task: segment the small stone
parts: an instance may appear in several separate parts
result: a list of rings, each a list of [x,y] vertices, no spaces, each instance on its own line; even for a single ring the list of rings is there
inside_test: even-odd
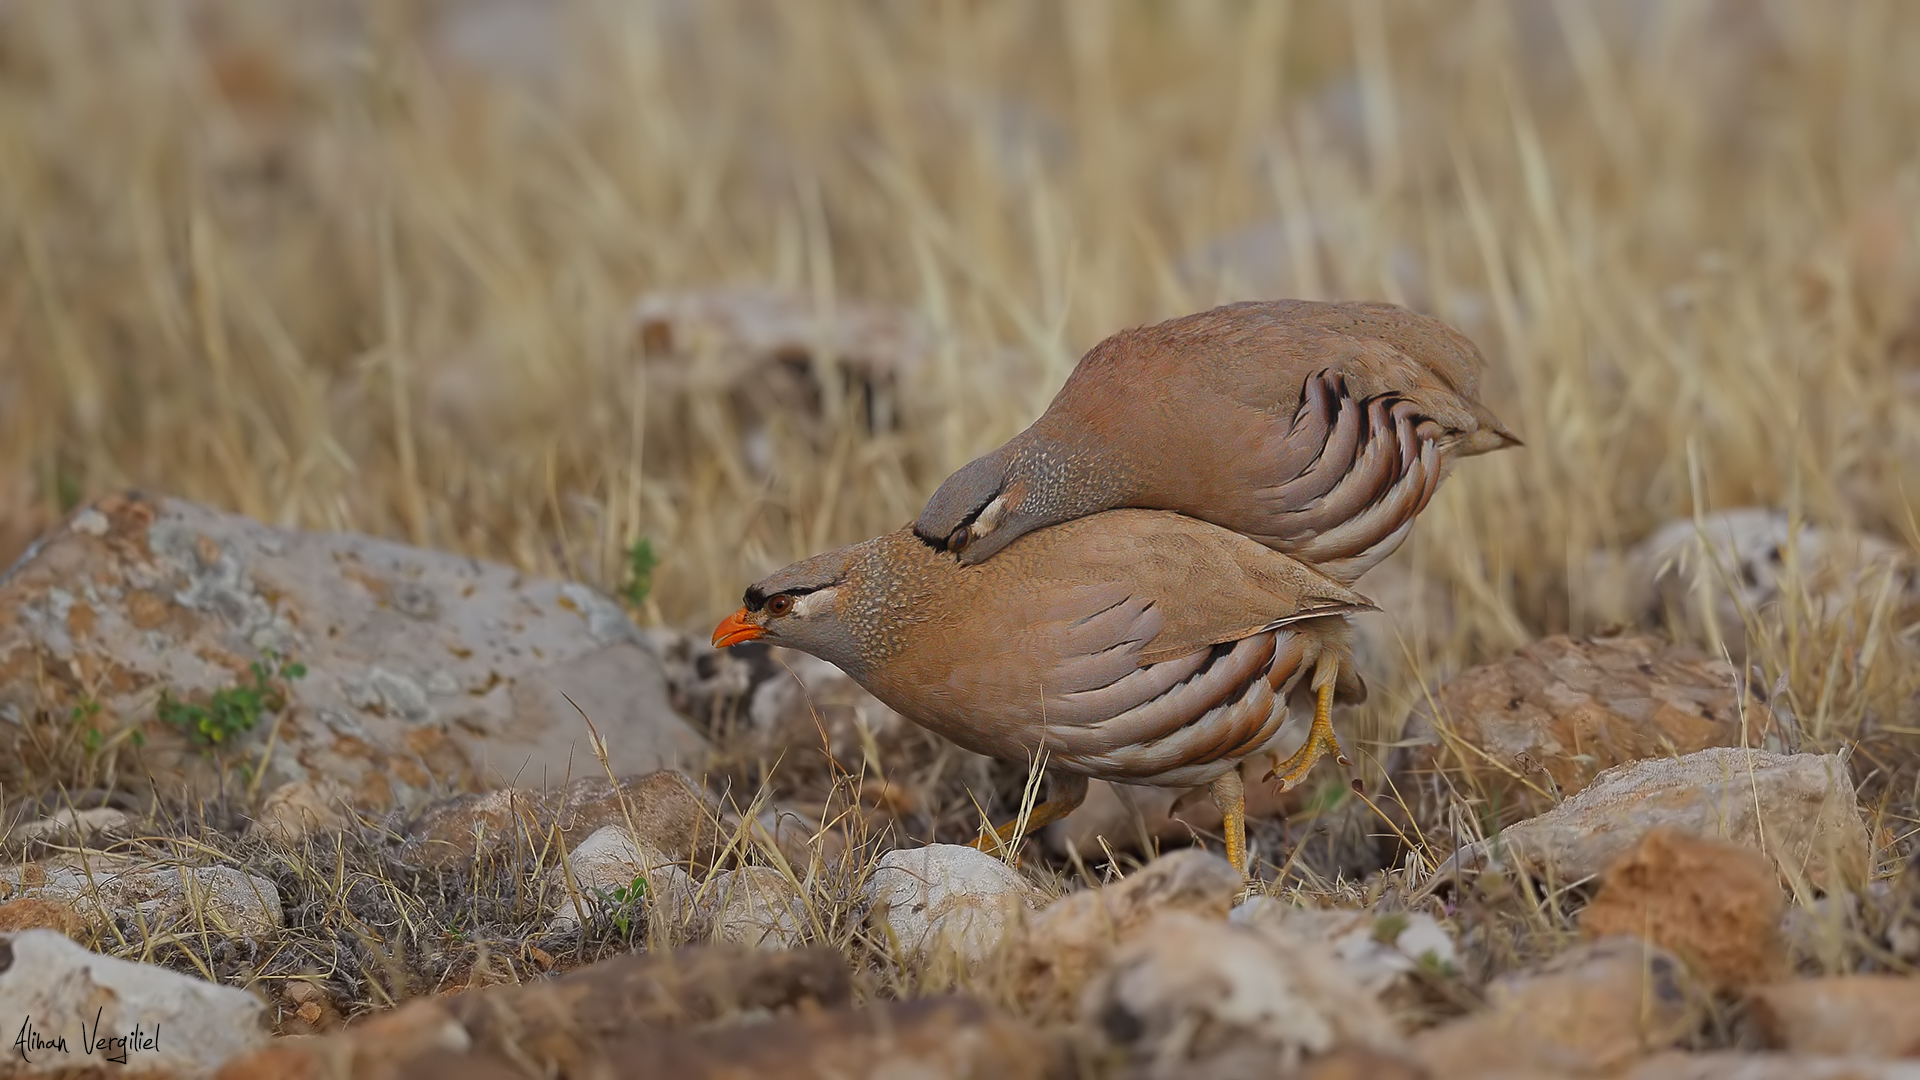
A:
[[[1458,851],[1445,870],[1466,869],[1509,860],[1565,883],[1595,875],[1655,828],[1665,827],[1693,836],[1717,838],[1765,852],[1786,880],[1802,879],[1823,890],[1865,880],[1871,851],[1865,822],[1844,760],[1839,755],[1782,755],[1756,750],[1712,748],[1677,758],[1651,758],[1622,765],[1601,774],[1585,789],[1551,811],[1503,830],[1494,842],[1481,841]]]
[[[1018,942],[1019,997],[1038,1016],[1062,1013],[1071,1007],[1089,978],[1104,967],[1116,949],[1133,938],[1153,917],[1168,911],[1181,911],[1224,922],[1243,883],[1241,875],[1224,859],[1197,849],[1185,849],[1162,856],[1121,881],[1101,888],[1073,893],[1049,905],[1027,920]]]
[[[561,897],[553,930],[586,922],[617,894],[632,892],[636,882],[643,882],[644,899],[651,916],[680,926],[688,922],[692,913],[694,889],[690,876],[668,854],[638,840],[622,825],[607,825],[580,843],[568,856],[570,883],[556,875]]]
[[[1638,935],[1682,957],[1713,990],[1731,990],[1780,978],[1788,968],[1786,945],[1779,931],[1786,901],[1771,864],[1755,849],[1657,827],[1606,868],[1598,894],[1581,915],[1581,928],[1588,936]]]
[[[1267,1070],[1293,1068],[1303,1059],[1349,1045],[1390,1052],[1402,1044],[1390,1018],[1374,997],[1329,950],[1297,938],[1181,911],[1156,914],[1115,956],[1110,966],[1089,984],[1079,1007],[1082,1024],[1101,1032],[1108,1043],[1144,1068],[1144,1078],[1231,1074],[1225,1062],[1264,1062]]]
[[[766,949],[791,949],[805,944],[811,925],[804,898],[797,887],[778,869],[762,866],[747,866],[717,874],[706,888],[711,912],[709,919],[712,937],[717,942]]]
[[[1320,943],[1347,968],[1350,977],[1371,993],[1380,994],[1420,968],[1439,974],[1457,969],[1459,955],[1451,934],[1426,912],[1378,912],[1361,909],[1318,909],[1297,907],[1264,895],[1255,895],[1231,912],[1232,922],[1283,934],[1300,941]]]
[[[1037,892],[1023,877],[996,857],[962,845],[931,845],[921,848],[893,850],[883,855],[862,890],[875,926],[897,944],[903,957],[922,964],[950,954],[966,965],[977,964],[994,954],[1020,912],[1037,899]]]
[[[162,1075],[206,1076],[227,1060],[267,1042],[263,1003],[247,992],[214,984],[156,966],[133,963],[89,952],[57,932],[36,930],[0,936],[0,1015],[29,1023],[42,1044],[63,1039],[67,1050],[25,1050],[9,1075],[52,1075],[96,1063],[85,1051],[87,1037],[132,1038],[126,1045],[128,1067]]]
[[[1613,937],[1576,946],[1533,971],[1504,976],[1487,987],[1487,1008],[1416,1035],[1412,1041],[1413,1056],[1441,1078],[1505,1075],[1606,1074],[1677,1042],[1699,1023],[1705,999],[1678,958],[1637,938]]]
[[[1789,981],[1752,989],[1747,996],[1749,1012],[1756,1020],[1767,1047],[1808,1055],[1856,1055],[1875,1058],[1920,1058],[1920,979],[1886,974],[1864,974]]]
[[[58,844],[82,843],[102,834],[126,835],[131,829],[130,819],[124,811],[111,807],[99,807],[85,810],[65,809],[38,820],[21,824],[13,832],[13,837],[19,841]]]

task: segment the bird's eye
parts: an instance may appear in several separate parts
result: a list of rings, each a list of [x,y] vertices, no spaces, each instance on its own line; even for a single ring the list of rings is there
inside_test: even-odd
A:
[[[972,540],[972,532],[969,526],[963,525],[954,530],[947,539],[946,545],[949,550],[956,553],[964,550]]]
[[[775,595],[766,602],[766,609],[772,616],[783,616],[789,614],[795,606],[795,600],[791,595]]]

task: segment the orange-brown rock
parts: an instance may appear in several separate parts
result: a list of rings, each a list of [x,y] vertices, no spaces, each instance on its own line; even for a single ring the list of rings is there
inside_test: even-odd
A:
[[[1680,955],[1710,988],[1728,991],[1780,978],[1788,969],[1787,949],[1779,929],[1786,902],[1770,860],[1753,848],[1661,828],[1650,831],[1638,845],[1616,859],[1604,873],[1598,894],[1581,915],[1582,930],[1591,937],[1635,934]]]
[[[1901,1058],[1920,1058],[1920,980],[1906,975],[1866,974],[1789,981],[1752,989],[1747,996],[1748,1008],[1767,1046],[1800,1054]]]
[[[1465,671],[1414,710],[1388,768],[1404,799],[1415,789],[1435,789],[1442,779],[1500,809],[1503,825],[1541,812],[1582,788],[1604,769],[1639,758],[1684,754],[1710,747],[1765,744],[1775,720],[1763,701],[1738,689],[1733,668],[1694,649],[1635,634],[1578,640],[1558,634],[1528,644],[1506,657]]]
[[[0,934],[36,929],[54,930],[76,941],[84,943],[89,935],[89,924],[71,904],[35,897],[26,897],[0,903]]]
[[[1700,1022],[1703,998],[1681,961],[1669,953],[1636,938],[1611,937],[1577,946],[1535,970],[1502,977],[1488,988],[1486,1008],[1414,1036],[1411,1052],[1438,1080],[1477,1080],[1488,1076],[1539,1077],[1607,1075],[1653,1052],[1673,1045]]]

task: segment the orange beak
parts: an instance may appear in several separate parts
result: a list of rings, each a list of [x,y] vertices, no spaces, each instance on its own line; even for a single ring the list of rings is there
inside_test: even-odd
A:
[[[712,639],[713,647],[722,648],[764,637],[766,630],[747,621],[748,610],[743,607],[723,620],[715,630]]]

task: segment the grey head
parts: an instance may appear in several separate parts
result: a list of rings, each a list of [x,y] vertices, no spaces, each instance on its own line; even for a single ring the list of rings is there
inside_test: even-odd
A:
[[[856,676],[866,667],[860,642],[843,613],[843,603],[859,586],[857,576],[871,554],[873,540],[797,562],[755,583],[745,591],[742,608],[723,622],[714,634],[714,645],[721,647],[753,639],[806,652],[838,666]]]
[[[1030,431],[957,470],[937,489],[914,524],[914,532],[930,546],[953,553],[963,565],[979,565],[1026,533],[1114,506],[1103,498],[1099,488],[1072,474],[1072,457],[1049,442],[1033,438]]]

